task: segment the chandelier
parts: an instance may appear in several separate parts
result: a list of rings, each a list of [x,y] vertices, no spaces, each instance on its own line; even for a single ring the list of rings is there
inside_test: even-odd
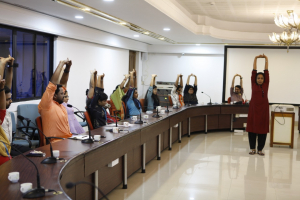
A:
[[[286,17],[281,14],[277,16],[275,16],[274,20],[276,25],[279,27],[284,29],[283,33],[279,34],[273,33],[271,37],[269,34],[269,38],[273,43],[287,46],[287,52],[289,52],[289,46],[291,46],[294,42],[295,46],[299,41],[300,43],[300,34],[299,36],[298,31],[300,28],[300,21],[297,15],[292,10],[288,10],[287,13],[288,13],[288,17]]]

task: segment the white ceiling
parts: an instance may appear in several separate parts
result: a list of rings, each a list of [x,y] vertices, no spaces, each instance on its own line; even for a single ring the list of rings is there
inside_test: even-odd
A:
[[[261,23],[265,23],[270,24],[274,22],[274,14],[286,14],[286,10],[293,10],[298,14],[300,11],[300,0],[175,0],[186,9],[193,15],[199,15],[208,16],[212,18],[221,20],[238,22]],[[210,5],[213,1],[214,5]]]
[[[225,37],[209,32],[193,31],[186,27],[184,23],[180,22],[166,12],[163,12],[149,3],[149,0],[115,0],[112,2],[106,2],[102,0],[76,0],[82,3],[99,10],[132,23],[181,43],[253,43],[262,42],[262,39],[258,40],[252,39],[248,40],[241,37]],[[279,0],[275,1],[271,0],[215,0],[215,5],[211,6],[207,0],[157,0],[157,3],[162,2],[171,2],[192,18],[198,25],[201,24],[201,19],[194,16],[206,16],[214,19],[235,22],[242,22],[269,23],[269,26],[262,25],[268,29],[261,31],[267,33],[272,32],[271,29],[278,30],[274,24],[272,12],[276,12],[283,10],[298,8],[300,13],[300,3],[296,0]],[[105,31],[150,44],[170,44],[141,34],[139,38],[132,37],[137,33],[121,26],[106,21],[78,10],[56,3],[51,0],[0,0],[0,1],[24,7],[43,13],[58,17],[70,21]],[[236,26],[238,29],[232,30],[227,27],[217,27],[218,29],[209,29],[218,32],[219,29],[241,32],[246,31],[255,32],[257,28],[252,28],[246,23],[244,30],[239,30],[243,25]],[[268,34],[260,34],[266,37],[263,43],[271,43],[268,39]],[[75,19],[75,15],[82,15],[85,19]],[[170,28],[170,31],[162,31],[166,27]],[[252,16],[253,13],[255,15],[259,12],[258,16]],[[255,24],[257,27],[263,24]],[[220,26],[224,23],[219,23]],[[232,36],[235,34],[228,34]]]

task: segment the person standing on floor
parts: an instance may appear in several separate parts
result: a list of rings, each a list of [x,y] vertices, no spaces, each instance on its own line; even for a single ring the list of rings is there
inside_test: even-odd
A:
[[[262,151],[265,145],[266,138],[269,131],[269,105],[268,96],[269,82],[268,59],[264,54],[255,57],[254,61],[252,74],[251,79],[252,91],[252,95],[249,107],[247,123],[247,129],[250,147],[251,151],[248,153],[253,156],[256,152],[256,140],[258,140],[257,150],[259,155],[263,156],[264,154]],[[265,66],[264,73],[261,72],[257,73],[257,58],[265,58]]]

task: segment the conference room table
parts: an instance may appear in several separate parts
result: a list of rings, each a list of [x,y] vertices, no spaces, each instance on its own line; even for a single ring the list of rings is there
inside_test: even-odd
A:
[[[42,199],[99,199],[103,196],[89,185],[83,184],[77,185],[71,189],[67,189],[65,185],[69,182],[87,181],[96,184],[106,195],[122,183],[124,189],[131,186],[127,184],[127,178],[135,173],[147,173],[146,164],[154,159],[160,160],[162,151],[167,150],[172,150],[172,144],[176,142],[181,142],[184,136],[188,137],[193,133],[208,133],[212,131],[219,131],[221,135],[223,130],[243,129],[247,117],[235,118],[236,114],[248,114],[248,105],[217,104],[219,105],[197,105],[187,106],[177,109],[169,108],[170,113],[160,114],[161,118],[153,118],[151,113],[148,119],[143,119],[146,113],[142,113],[143,124],[136,124],[130,119],[123,120],[118,124],[122,124],[125,121],[131,122],[128,128],[120,126],[123,131],[116,133],[109,132],[107,129],[112,129],[113,124],[96,129],[91,131],[91,135],[103,135],[107,138],[101,138],[101,142],[96,142],[89,144],[85,144],[78,140],[67,139],[56,142],[52,144],[54,150],[59,150],[61,160],[54,164],[40,164],[45,157],[29,157],[36,164],[40,174],[41,185],[46,189],[53,189],[57,191],[61,191],[60,194],[47,193]],[[0,166],[0,200],[22,199],[22,194],[20,191],[20,183],[32,182],[34,189],[36,186],[36,170],[32,164],[21,155],[19,155]],[[8,173],[17,171],[20,172],[20,178],[18,183],[11,183],[8,179]],[[46,157],[50,156],[49,144],[35,149],[46,153]],[[109,168],[109,164],[116,160],[120,161],[114,166]]]

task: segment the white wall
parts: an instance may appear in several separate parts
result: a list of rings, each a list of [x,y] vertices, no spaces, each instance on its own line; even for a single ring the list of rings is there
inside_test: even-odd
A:
[[[67,89],[69,93],[70,98],[69,103],[77,107],[83,111],[85,107],[85,92],[89,86],[90,74],[90,70],[96,69],[99,74],[105,73],[104,83],[105,93],[110,96],[115,87],[122,82],[124,75],[128,72],[129,60],[129,50],[120,49],[96,44],[79,41],[62,37],[58,37],[56,43],[56,52],[55,69],[59,61],[67,58],[71,59],[73,64],[71,68]]]
[[[187,80],[187,76],[192,73],[196,74],[198,79],[198,90],[197,95],[199,103],[203,102],[205,103],[209,102],[209,98],[200,92],[203,91],[211,96],[213,104],[216,102],[221,103],[222,97],[223,75],[223,65],[224,59],[223,55],[212,55],[194,54],[196,55],[188,54],[183,55],[179,54],[162,54],[148,53],[148,60],[143,62],[143,76],[145,81],[143,97],[146,91],[150,84],[151,74],[157,74],[156,82],[157,81],[175,82],[177,74],[183,73],[183,82],[185,86]],[[193,76],[190,80],[190,84],[193,84],[194,81]]]

